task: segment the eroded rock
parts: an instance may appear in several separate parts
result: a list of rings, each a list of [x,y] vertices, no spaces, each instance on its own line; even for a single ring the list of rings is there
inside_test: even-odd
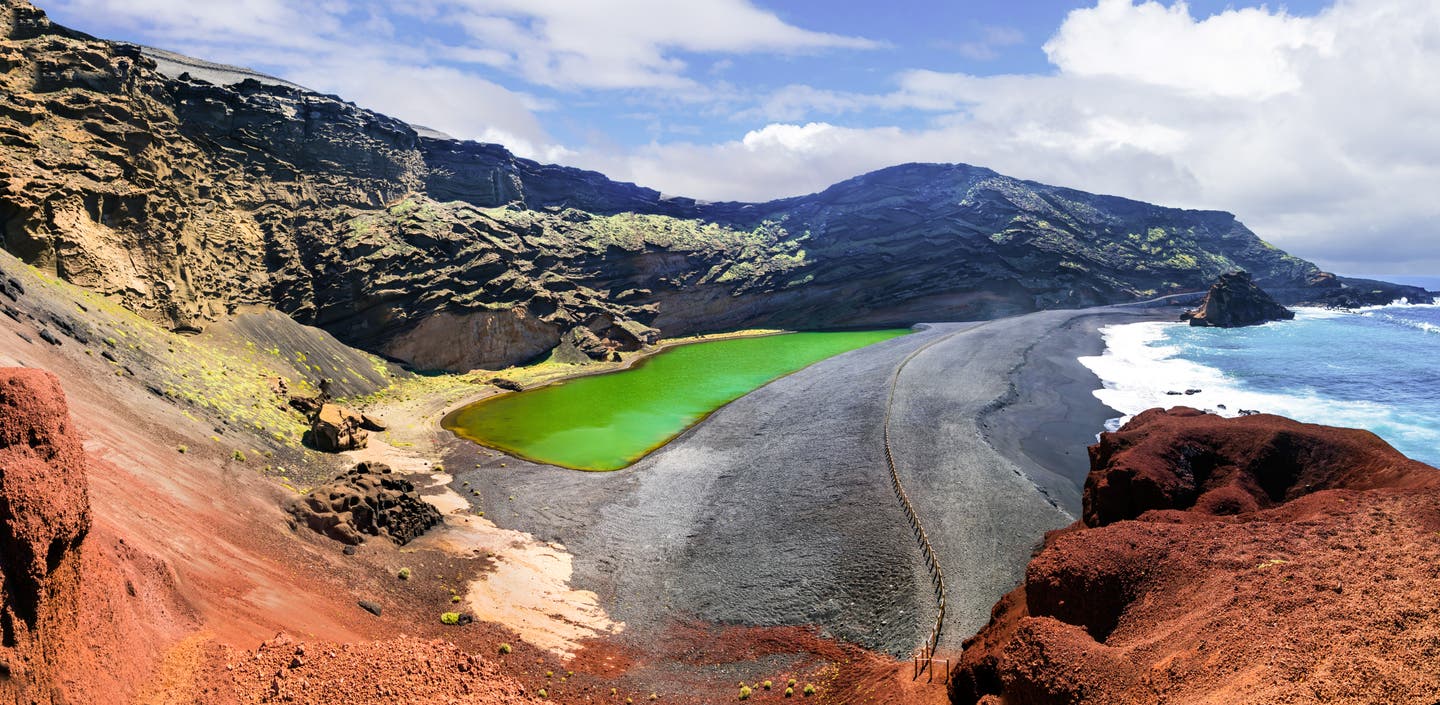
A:
[[[309,528],[333,539],[351,545],[363,543],[366,536],[385,537],[400,545],[406,544],[440,522],[443,517],[437,508],[421,499],[412,482],[393,474],[389,465],[361,462],[350,470],[316,489],[292,505],[291,512]]]
[[[49,372],[25,368],[0,368],[0,621],[5,636],[0,648],[0,660],[19,684],[0,678],[0,695],[13,694],[15,702],[51,703],[59,674],[51,672],[62,645],[70,638],[80,597],[81,565],[80,547],[91,527],[85,455],[79,438],[70,425],[66,401],[57,378]]]
[[[1440,688],[1440,665],[1427,655],[1431,640],[1440,639],[1440,592],[1434,588],[1440,543],[1428,539],[1440,525],[1440,471],[1403,456],[1370,432],[1305,424],[1268,414],[1229,419],[1186,408],[1146,411],[1090,449],[1092,469],[1086,484],[1084,521],[1047,535],[1044,547],[1027,567],[1024,584],[996,604],[989,624],[967,642],[950,689],[953,703],[1132,703],[1205,701],[1220,693],[1243,693],[1247,702],[1372,702],[1377,691],[1396,702],[1423,701]]]
[[[1221,275],[1211,287],[1205,299],[1199,308],[1182,314],[1181,320],[1188,321],[1191,326],[1228,328],[1255,325],[1271,321],[1294,319],[1294,313],[1277,302],[1256,284],[1248,272],[1238,271]]]
[[[326,403],[319,410],[312,419],[310,436],[312,444],[317,450],[328,452],[341,452],[365,448],[368,443],[368,432],[364,429],[365,421],[362,415],[338,405]]]

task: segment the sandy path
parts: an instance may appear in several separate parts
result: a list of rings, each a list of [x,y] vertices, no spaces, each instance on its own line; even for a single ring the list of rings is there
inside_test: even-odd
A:
[[[400,447],[374,437],[366,448],[342,454],[351,462],[371,461],[386,463],[398,472],[418,477],[423,498],[444,512],[444,524],[409,544],[405,550],[435,549],[460,556],[488,557],[492,567],[471,578],[464,595],[464,604],[477,619],[506,625],[527,642],[566,658],[573,656],[585,639],[621,633],[626,625],[610,619],[594,592],[572,588],[572,556],[558,543],[542,541],[527,533],[498,527],[494,522],[477,515],[470,502],[452,487],[453,476],[430,460],[435,451],[433,421],[459,403],[433,397],[410,404],[386,407],[392,427],[391,439],[407,438]],[[402,414],[407,407],[416,413]]]

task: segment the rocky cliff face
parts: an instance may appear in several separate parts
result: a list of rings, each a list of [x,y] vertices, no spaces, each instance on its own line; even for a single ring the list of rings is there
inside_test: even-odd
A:
[[[961,165],[904,165],[859,177],[810,196],[757,204],[697,202],[610,180],[600,174],[519,159],[502,147],[421,136],[412,126],[334,98],[250,75],[230,85],[209,84],[184,72],[185,64],[161,57],[166,73],[138,47],[101,41],[55,26],[24,0],[3,0],[0,7],[0,217],[5,249],[48,272],[104,294],[171,328],[190,331],[254,307],[276,309],[355,345],[424,367],[458,369],[511,364],[545,353],[564,337],[601,339],[597,350],[633,347],[658,337],[742,326],[822,327],[981,317],[1053,307],[1115,302],[1201,288],[1224,270],[1251,270],[1261,285],[1304,295],[1320,272],[1312,265],[1271,248],[1227,213],[1184,211],[1015,180],[986,169]]]
[[[8,368],[0,370],[0,568],[0,702],[48,703],[65,700],[54,687],[60,682],[66,653],[75,646],[74,623],[82,595],[80,545],[91,528],[84,451],[69,425],[68,411],[56,377],[40,370]]]
[[[954,703],[1345,702],[1422,702],[1440,693],[1440,667],[1431,654],[1440,635],[1440,587],[1434,565],[1440,558],[1439,470],[1406,458],[1370,432],[1310,425],[1268,415],[1226,419],[1189,408],[1146,411],[1090,449],[1092,468],[1086,484],[1083,522],[1047,536],[1044,548],[1027,567],[1025,582],[995,606],[990,624],[968,642],[950,691]]]

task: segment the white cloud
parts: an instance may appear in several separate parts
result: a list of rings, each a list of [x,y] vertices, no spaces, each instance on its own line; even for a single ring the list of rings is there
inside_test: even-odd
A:
[[[1014,176],[1177,206],[1231,210],[1269,241],[1343,271],[1440,272],[1440,80],[1440,6],[1431,0],[1345,1],[1306,19],[1264,10],[1234,10],[1197,20],[1184,5],[1102,0],[1097,7],[1072,12],[1045,48],[1058,70],[1052,75],[981,77],[925,71],[903,72],[889,94],[855,94],[792,86],[773,94],[753,113],[772,122],[735,140],[718,144],[654,144],[630,153],[578,153],[573,160],[622,178],[701,198],[759,200],[814,191],[859,173],[907,161],[955,161],[983,165]],[[816,119],[867,110],[876,115],[907,110],[928,111],[933,119],[925,128],[849,128]]]
[[[1050,60],[1065,74],[1076,76],[1116,76],[1201,94],[1262,98],[1298,89],[1302,82],[1294,64],[1304,53],[1329,50],[1332,40],[1331,28],[1321,21],[1275,13],[1262,8],[1232,9],[1197,22],[1183,1],[1168,7],[1152,0],[1134,6],[1131,0],[1099,0],[1097,7],[1072,11],[1056,35],[1043,46]]]
[[[776,53],[805,53],[831,49],[870,49],[879,45],[866,39],[812,31],[796,27],[745,0],[611,0],[607,2],[576,2],[572,0],[432,0],[467,31],[477,46],[510,53],[510,64],[531,82],[560,88],[660,88],[695,87],[695,81],[684,74],[689,67],[678,52],[717,54]]]
[[[390,63],[380,59],[348,59],[308,64],[292,71],[293,80],[311,86],[325,85],[327,90],[379,112],[454,135],[482,141],[505,144],[519,155],[536,158],[553,158],[557,155],[549,137],[533,113],[546,105],[481,78],[448,67]]]

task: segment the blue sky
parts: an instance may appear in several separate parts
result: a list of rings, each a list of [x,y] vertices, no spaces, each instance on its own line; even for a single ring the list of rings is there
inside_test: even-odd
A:
[[[1440,186],[1440,4],[1429,0],[1298,0],[1281,4],[1211,0],[951,1],[748,0],[327,0],[40,0],[57,21],[102,37],[140,42],[270,73],[463,138],[502,142],[524,156],[590,168],[666,191],[710,199],[760,200],[814,191],[853,175],[907,160],[978,163],[1015,176],[1172,205],[1230,210],[1270,241],[1340,271],[1440,273],[1440,200],[1432,196]]]

